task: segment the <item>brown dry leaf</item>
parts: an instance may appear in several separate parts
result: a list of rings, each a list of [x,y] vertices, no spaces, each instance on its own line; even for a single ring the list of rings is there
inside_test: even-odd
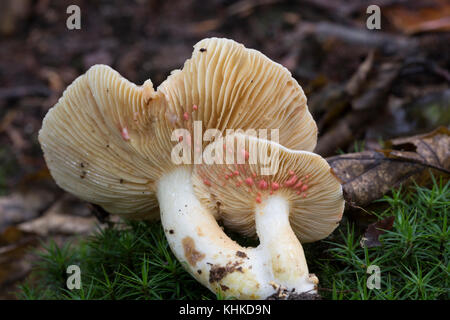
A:
[[[398,187],[402,184],[410,182],[414,179],[419,185],[426,185],[430,180],[430,173],[448,179],[450,175],[450,130],[445,127],[441,127],[428,134],[396,139],[387,142],[390,149],[375,151],[366,151],[336,156],[327,159],[335,174],[342,182],[346,201],[353,206],[365,206],[378,199],[393,188]]]
[[[43,211],[48,208],[55,198],[55,194],[45,189],[34,189],[27,192],[17,192],[7,196],[0,197],[0,230],[10,225],[15,224],[35,218]]]
[[[392,22],[396,28],[407,34],[412,34],[421,32],[444,31],[450,31],[450,2],[447,0],[429,0],[427,5],[420,8],[410,8],[409,6],[401,5],[383,9],[383,12],[388,19],[388,20]]]
[[[44,236],[57,234],[70,235],[88,234],[95,230],[97,225],[97,221],[95,217],[84,214],[84,211],[88,210],[87,205],[74,206],[73,199],[70,195],[67,195],[58,201],[42,216],[36,219],[22,223],[18,227],[21,231],[34,233],[40,236]]]
[[[29,273],[32,267],[32,258],[29,252],[31,247],[38,245],[37,236],[21,231],[15,227],[7,227],[0,235],[0,293],[3,288],[8,288],[9,286],[22,279]]]
[[[376,222],[369,225],[363,237],[360,242],[361,247],[366,247],[368,248],[381,246],[382,245],[379,240],[379,236],[385,233],[385,230],[391,230],[393,226],[395,218],[393,215],[382,220]]]

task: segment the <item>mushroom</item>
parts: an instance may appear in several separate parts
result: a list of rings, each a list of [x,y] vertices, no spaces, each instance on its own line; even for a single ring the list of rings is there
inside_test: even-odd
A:
[[[69,86],[57,103],[47,114],[38,136],[47,165],[53,178],[60,187],[84,200],[100,205],[107,211],[124,217],[156,220],[160,217],[171,247],[178,259],[186,262],[186,268],[198,279],[213,290],[218,288],[208,285],[210,278],[220,277],[223,269],[197,268],[202,264],[207,264],[206,253],[201,251],[197,240],[203,234],[218,248],[239,248],[219,227],[215,219],[219,217],[201,202],[194,191],[192,181],[193,165],[189,163],[177,163],[173,161],[174,147],[182,145],[183,156],[198,148],[203,149],[209,142],[198,138],[195,128],[206,133],[208,129],[216,129],[225,134],[227,129],[279,129],[279,142],[289,148],[313,151],[317,138],[317,127],[306,105],[306,98],[301,88],[286,68],[272,61],[256,50],[248,49],[232,40],[212,38],[203,40],[195,45],[192,57],[184,63],[183,70],[175,70],[155,91],[149,79],[141,87],[129,82],[108,66],[98,65],[92,67]],[[234,288],[232,293],[241,298],[262,298],[247,281],[243,281],[240,289]],[[226,270],[243,270],[241,266],[224,265]],[[177,221],[175,229],[172,221]],[[160,213],[156,209],[159,203]]]
[[[215,225],[205,225],[203,218],[201,225],[191,225],[189,232],[198,252],[202,252],[202,260],[196,262],[195,267],[204,274],[209,270],[209,278],[198,276],[199,281],[213,290],[227,288],[229,295],[267,297],[273,294],[273,286],[280,287],[290,292],[303,293],[316,293],[317,276],[310,275],[300,242],[311,242],[325,238],[337,227],[344,209],[344,202],[341,185],[324,158],[311,152],[291,150],[271,141],[237,134],[217,140],[214,144],[226,144],[234,155],[233,161],[224,164],[204,165],[196,166],[192,179],[196,196],[207,210],[215,212],[227,227],[245,236],[258,236],[260,243],[256,248],[244,248],[229,241],[224,233]],[[236,157],[239,151],[237,146],[245,146],[251,157],[244,163],[240,163]],[[182,223],[188,223],[181,218],[168,221],[166,225],[179,229]],[[169,242],[177,243],[189,235],[183,233],[169,237]],[[175,250],[182,250],[186,253],[186,249],[172,245]],[[266,167],[271,167],[271,172],[267,172]],[[220,274],[213,274],[217,270],[221,270]],[[220,241],[216,241],[218,233]],[[205,184],[205,180],[212,182]]]

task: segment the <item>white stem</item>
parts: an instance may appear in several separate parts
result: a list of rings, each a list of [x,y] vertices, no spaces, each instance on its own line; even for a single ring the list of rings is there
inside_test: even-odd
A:
[[[269,201],[265,206],[260,206],[256,214],[257,230],[261,243],[257,248],[244,248],[228,237],[219,226],[213,216],[199,201],[195,195],[191,181],[191,173],[190,169],[183,167],[166,174],[159,180],[157,193],[161,214],[161,221],[170,246],[176,257],[197,280],[214,292],[222,291],[225,296],[241,299],[261,299],[269,296],[276,292],[273,285],[282,285],[290,290],[295,288],[296,293],[308,291],[314,288],[314,284],[308,280],[308,271],[301,246],[289,226],[288,220],[276,226],[281,228],[281,235],[272,229],[278,216],[288,215],[287,206],[280,211],[276,208],[278,200]],[[286,232],[287,227],[290,231],[289,236]],[[285,252],[292,249],[292,253]]]
[[[318,282],[317,277],[309,275],[306,261],[302,247],[297,237],[290,226],[289,217],[289,204],[283,197],[274,195],[265,200],[256,208],[255,217],[256,228],[260,243],[261,250],[265,252],[269,257],[273,275],[276,282],[286,288],[291,289],[295,288],[295,293],[306,292],[315,293],[315,286]]]

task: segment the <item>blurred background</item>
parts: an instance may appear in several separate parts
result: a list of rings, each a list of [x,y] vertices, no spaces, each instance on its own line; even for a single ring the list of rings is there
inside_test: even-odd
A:
[[[0,298],[13,298],[14,287],[29,274],[33,258],[28,252],[29,247],[39,247],[41,240],[51,238],[61,244],[75,236],[89,233],[106,218],[101,211],[65,193],[54,185],[45,164],[37,138],[43,117],[70,83],[94,64],[108,64],[132,82],[141,84],[150,77],[156,87],[175,69],[180,68],[191,55],[193,44],[206,37],[228,37],[260,51],[273,60],[287,67],[303,88],[308,98],[308,105],[319,127],[320,135],[316,152],[327,158],[341,154],[381,149],[391,139],[427,133],[450,124],[450,2],[443,0],[381,0],[377,1],[313,0],[293,1],[271,0],[170,0],[101,1],[1,0],[0,8]],[[369,4],[377,4],[381,9],[381,30],[369,30],[365,24],[370,15],[366,11]],[[70,15],[65,11],[73,3],[81,9],[81,30],[67,30],[66,21]],[[448,166],[448,145],[444,145],[444,158]]]

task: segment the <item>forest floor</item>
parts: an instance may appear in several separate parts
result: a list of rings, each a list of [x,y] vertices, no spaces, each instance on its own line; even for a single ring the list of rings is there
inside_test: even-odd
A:
[[[279,0],[145,1],[86,1],[6,0],[0,13],[0,299],[22,297],[48,298],[75,295],[74,297],[157,298],[214,297],[189,278],[168,250],[158,224],[128,223],[123,227],[116,217],[105,217],[94,207],[64,192],[55,185],[45,164],[37,137],[45,113],[54,105],[70,83],[94,64],[108,64],[132,82],[139,84],[150,78],[156,88],[174,69],[179,69],[191,54],[193,44],[206,37],[226,37],[258,50],[289,69],[308,97],[308,106],[319,128],[319,140],[315,152],[326,158],[342,182],[347,203],[344,220],[331,237],[306,247],[310,269],[320,275],[323,297],[353,299],[449,298],[448,283],[438,284],[439,277],[448,276],[449,244],[447,214],[449,199],[450,149],[449,127],[450,121],[450,21],[450,6],[446,0],[381,1],[381,30],[369,30],[366,26],[368,1],[320,0],[283,1]],[[37,294],[34,289],[44,284],[61,288],[61,273],[52,273],[68,261],[86,258],[86,269],[100,260],[90,260],[94,243],[98,243],[104,271],[92,270],[83,292],[73,293],[59,290]],[[383,280],[381,291],[367,290],[364,281],[368,278],[364,268],[375,261],[390,275]],[[136,245],[132,259],[117,270],[111,267],[110,250],[116,250],[122,260],[123,247]],[[75,2],[81,9],[81,30],[67,30],[67,7]],[[373,244],[360,245],[368,232],[376,235]],[[160,289],[147,291],[145,287],[163,280],[167,282]],[[150,255],[144,246],[158,246],[158,250]],[[48,270],[47,277],[39,276],[38,269]],[[376,227],[389,230],[378,239],[379,231]],[[111,244],[111,238],[118,236],[119,243]],[[314,253],[320,249],[325,253],[319,257]],[[149,272],[144,286],[142,276]],[[183,288],[177,287],[183,278]]]

